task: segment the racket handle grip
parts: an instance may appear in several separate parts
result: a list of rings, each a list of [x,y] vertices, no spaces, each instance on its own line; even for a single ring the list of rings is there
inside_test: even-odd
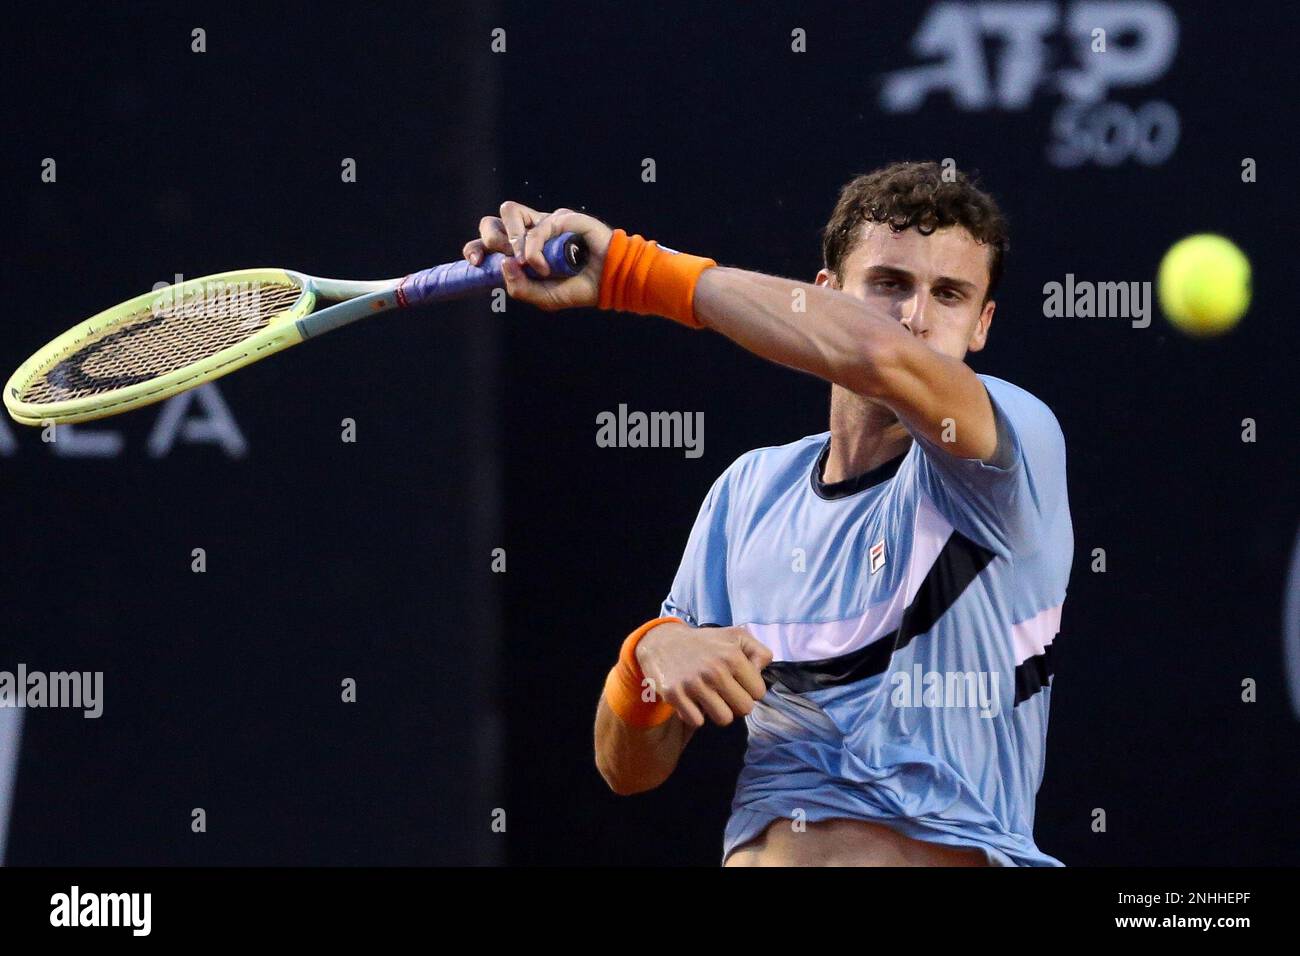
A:
[[[399,305],[403,307],[460,298],[481,290],[503,286],[502,265],[506,257],[499,253],[491,253],[477,266],[464,260],[437,266],[407,276],[399,283],[397,294]],[[546,242],[543,253],[551,271],[551,277],[570,277],[581,271],[587,261],[587,252],[584,241],[575,233],[569,232],[554,237]],[[530,268],[525,271],[530,277],[539,278]]]

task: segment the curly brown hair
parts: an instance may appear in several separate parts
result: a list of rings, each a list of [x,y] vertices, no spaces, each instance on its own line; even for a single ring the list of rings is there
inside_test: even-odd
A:
[[[1009,246],[1009,233],[1007,221],[993,198],[978,187],[974,179],[955,169],[945,180],[944,169],[938,162],[899,162],[856,177],[843,187],[831,217],[823,231],[823,255],[826,268],[840,279],[841,266],[856,241],[857,226],[868,222],[887,223],[892,231],[899,232],[914,227],[925,236],[944,226],[961,225],[978,242],[989,247],[989,283],[985,301],[992,297],[1002,275],[1004,257]]]

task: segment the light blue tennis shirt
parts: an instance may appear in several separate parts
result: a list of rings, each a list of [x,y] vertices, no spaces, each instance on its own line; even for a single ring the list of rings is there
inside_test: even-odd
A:
[[[748,745],[724,838],[723,859],[779,819],[791,822],[852,818],[879,822],[917,840],[983,850],[993,865],[1063,865],[1034,845],[1035,797],[1043,776],[1052,669],[1051,655],[1072,562],[1073,536],[1067,498],[1064,438],[1053,413],[1033,395],[1001,379],[981,375],[998,419],[998,448],[993,464],[955,457],[925,438],[916,437],[907,453],[863,475],[830,485],[821,480],[830,433],[744,454],[717,479],[703,503],[663,610],[695,626],[744,626],[774,654],[763,674],[770,689],[747,718]]]

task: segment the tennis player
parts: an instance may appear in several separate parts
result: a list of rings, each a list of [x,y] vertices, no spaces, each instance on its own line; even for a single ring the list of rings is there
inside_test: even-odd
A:
[[[654,314],[722,334],[763,358],[818,376],[831,384],[830,431],[743,455],[720,475],[705,498],[660,615],[629,634],[599,702],[595,731],[596,766],[615,793],[643,793],[666,780],[698,727],[746,719],[749,742],[723,841],[725,865],[1062,865],[1035,845],[1032,822],[1043,772],[1052,669],[1051,654],[1072,561],[1073,533],[1068,509],[1063,435],[1049,407],[1016,385],[970,370],[963,358],[987,342],[1007,240],[1007,224],[991,196],[934,163],[900,163],[857,177],[844,187],[823,236],[824,265],[812,285],[741,270],[667,249],[567,209],[547,214],[508,201],[463,250],[472,263],[491,250],[515,255],[504,271],[509,295],[544,309],[591,307]],[[570,229],[586,238],[592,267],[566,280],[529,279],[521,263],[545,277],[544,240]]]

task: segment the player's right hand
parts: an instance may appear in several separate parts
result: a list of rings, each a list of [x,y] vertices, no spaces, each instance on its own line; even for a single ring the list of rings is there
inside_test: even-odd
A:
[[[565,208],[549,212],[539,211],[517,202],[507,201],[500,206],[500,216],[484,216],[479,225],[480,235],[463,246],[463,257],[474,266],[480,265],[488,254],[496,252],[507,257],[502,264],[502,275],[508,296],[547,311],[577,307],[593,307],[598,304],[600,280],[612,233],[608,226],[594,217]],[[544,255],[545,242],[565,232],[574,232],[587,246],[587,265],[577,276],[551,279]],[[532,278],[523,270],[530,266],[539,278]]]
[[[691,727],[699,728],[708,720],[723,727],[749,714],[767,691],[760,670],[772,661],[772,653],[742,627],[700,628],[669,622],[656,627],[642,638],[636,648],[637,659],[644,675],[652,680],[659,696],[672,706],[681,720]]]

